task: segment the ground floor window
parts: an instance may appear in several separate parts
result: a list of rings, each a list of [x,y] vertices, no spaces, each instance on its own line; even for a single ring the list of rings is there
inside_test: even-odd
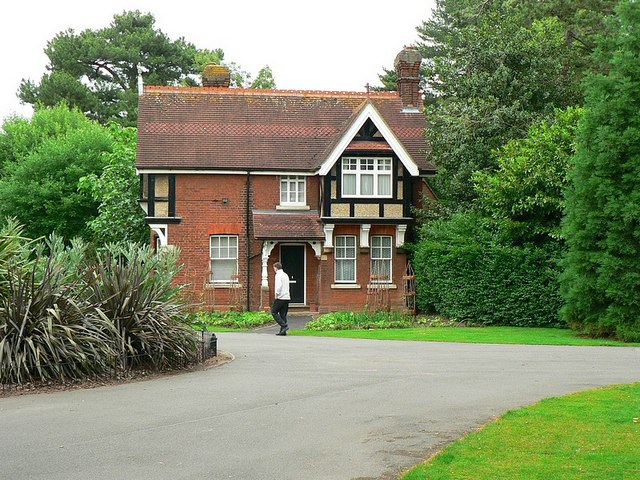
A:
[[[211,271],[210,280],[213,283],[228,283],[237,282],[238,260],[238,236],[234,235],[212,235],[210,238],[210,267]]]
[[[392,279],[391,277],[392,269],[392,236],[371,236],[371,283],[390,283]]]
[[[342,283],[354,283],[356,280],[356,237],[349,235],[338,236],[335,237],[334,255],[335,253],[335,281]]]

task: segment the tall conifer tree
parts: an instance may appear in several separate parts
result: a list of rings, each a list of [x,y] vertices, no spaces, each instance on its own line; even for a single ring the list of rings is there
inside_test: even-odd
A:
[[[569,175],[572,185],[566,196],[566,214],[563,230],[569,248],[562,280],[562,290],[566,304],[562,311],[564,318],[572,325],[586,333],[596,335],[615,335],[626,340],[640,341],[640,3],[636,0],[622,0],[617,7],[617,16],[613,19],[616,28],[613,36],[601,40],[596,54],[602,63],[601,73],[591,75],[586,82],[587,111],[578,136],[577,153]]]

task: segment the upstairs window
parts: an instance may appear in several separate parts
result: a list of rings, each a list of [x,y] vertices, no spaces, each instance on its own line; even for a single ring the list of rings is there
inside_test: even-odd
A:
[[[280,205],[285,206],[306,206],[306,177],[302,176],[282,176],[280,182]]]
[[[391,181],[392,179],[392,158],[362,158],[346,157],[342,159],[342,197],[375,197],[390,198],[392,193]]]
[[[371,236],[371,283],[391,283],[392,265],[392,236]]]
[[[238,262],[238,236],[234,235],[212,235],[210,238],[210,267],[211,271],[210,282],[216,284],[228,284],[237,282]]]

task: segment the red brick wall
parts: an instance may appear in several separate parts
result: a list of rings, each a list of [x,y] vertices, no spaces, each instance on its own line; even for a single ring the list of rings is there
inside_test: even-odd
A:
[[[181,223],[168,225],[168,243],[180,247],[180,260],[185,266],[183,270],[175,279],[176,283],[184,284],[189,282],[195,292],[195,299],[226,306],[236,301],[238,296],[245,297],[247,268],[246,262],[247,244],[245,223],[246,209],[246,187],[247,177],[243,175],[176,175],[176,215],[182,218]],[[207,279],[209,264],[209,238],[210,234],[238,234],[239,259],[238,274],[242,292],[233,291],[228,288],[203,289]],[[246,300],[242,304],[246,306]]]
[[[176,214],[183,221],[168,226],[168,243],[180,247],[180,261],[185,267],[175,278],[175,284],[190,284],[184,294],[212,309],[226,309],[239,303],[242,308],[247,309],[247,285],[250,291],[250,309],[255,310],[269,306],[273,300],[273,263],[279,260],[279,245],[275,247],[271,253],[268,266],[269,289],[266,293],[261,291],[262,267],[262,242],[253,240],[253,232],[249,231],[251,237],[248,242],[246,226],[247,175],[184,174],[176,176]],[[209,238],[210,234],[223,234],[238,235],[238,261],[239,289],[204,287],[208,282],[209,258]],[[251,175],[250,182],[249,208],[254,209],[274,210],[279,203],[279,176]],[[307,258],[306,283],[308,304],[317,303],[317,260],[313,250],[307,243],[306,250]],[[318,208],[319,186],[317,177],[307,177],[307,202],[312,210]],[[251,277],[248,283],[247,274]]]
[[[334,229],[334,240],[336,235],[355,235],[357,248],[356,269],[356,284],[361,287],[357,289],[347,289],[331,288],[335,283],[334,254],[333,250],[325,250],[321,264],[321,280],[319,286],[320,299],[319,312],[325,312],[350,310],[357,311],[365,309],[371,300],[367,295],[370,282],[370,248],[360,248],[360,229],[358,225],[336,225]],[[390,304],[392,309],[400,309],[403,305],[403,277],[406,267],[407,257],[405,252],[395,248],[396,229],[395,225],[372,225],[369,235],[391,235],[393,248],[392,267],[392,282],[397,288],[388,290]]]
[[[250,291],[250,309],[268,308],[273,300],[273,263],[279,260],[279,244],[272,250],[267,267],[269,290],[261,290],[262,268],[262,242],[253,240],[250,230],[251,240],[247,240],[246,218],[247,194],[247,175],[176,175],[176,214],[183,221],[168,226],[168,243],[180,247],[180,261],[186,266],[175,278],[175,283],[192,285],[187,291],[195,301],[205,302],[207,308],[224,309],[237,305],[243,309],[247,309],[247,286]],[[322,260],[317,258],[312,247],[306,243],[306,302],[312,310],[316,307],[322,312],[342,310],[363,310],[371,299],[367,294],[367,287],[370,282],[370,249],[359,247],[360,229],[358,225],[335,225],[334,235],[355,235],[358,248],[356,267],[358,289],[338,289],[330,287],[335,283],[333,250],[323,251]],[[209,257],[209,238],[210,234],[223,234],[238,235],[238,260],[239,288],[204,288],[208,281]],[[393,239],[393,283],[398,288],[389,290],[391,308],[402,308],[402,281],[407,259],[404,251],[395,249],[396,225],[372,225],[370,235],[391,235]],[[250,209],[274,209],[279,202],[279,176],[251,176]],[[318,208],[319,188],[318,177],[307,177],[307,202],[312,210]]]

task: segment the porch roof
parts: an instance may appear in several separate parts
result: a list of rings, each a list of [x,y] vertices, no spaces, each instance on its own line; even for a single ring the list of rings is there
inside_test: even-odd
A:
[[[325,237],[318,211],[314,210],[301,212],[295,211],[263,210],[253,210],[253,216],[254,238],[261,240],[269,239],[288,240],[323,240]]]

